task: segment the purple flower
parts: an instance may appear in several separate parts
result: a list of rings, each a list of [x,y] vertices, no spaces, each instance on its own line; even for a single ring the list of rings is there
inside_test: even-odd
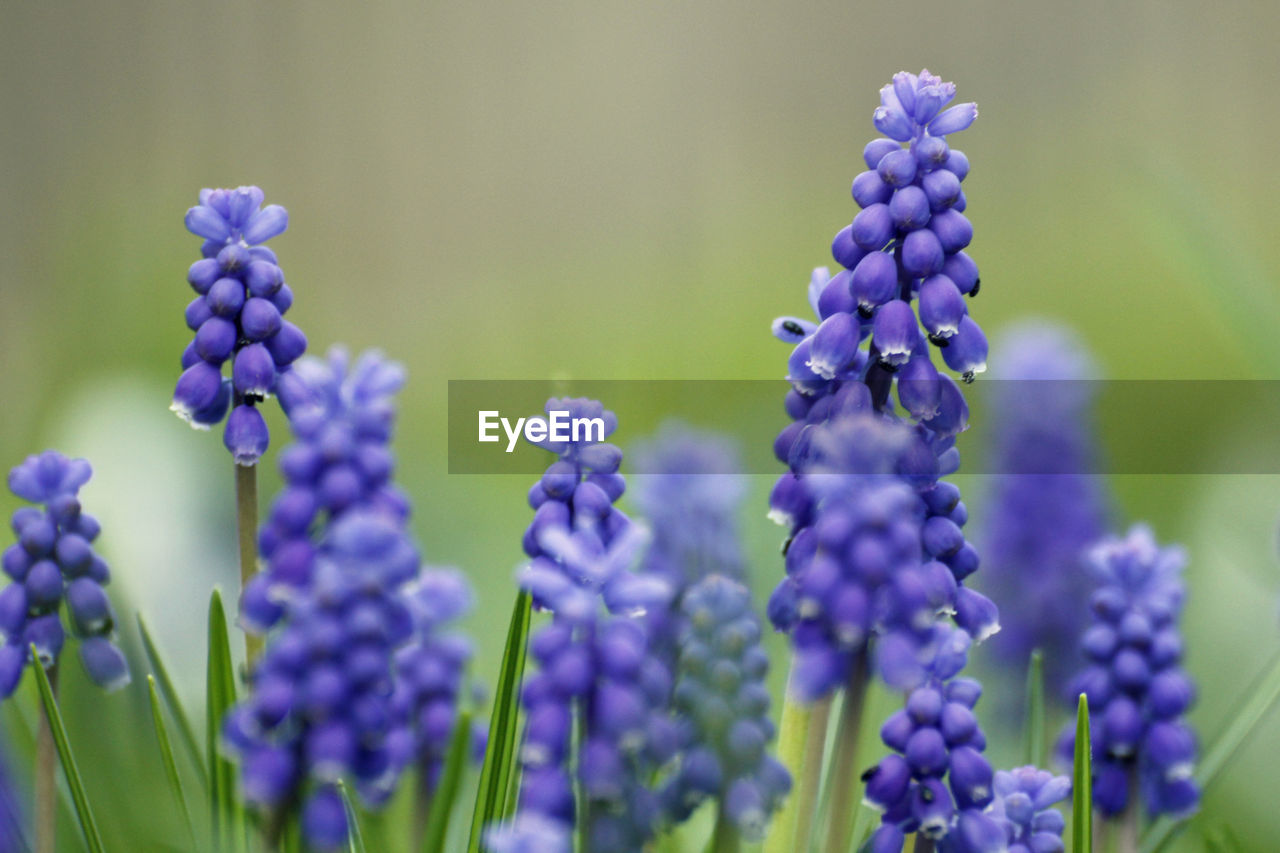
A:
[[[395,693],[392,700],[394,715],[412,739],[412,758],[417,767],[422,786],[428,792],[435,789],[457,719],[459,697],[466,669],[474,650],[467,636],[449,629],[451,624],[472,608],[472,591],[464,575],[455,569],[427,569],[404,593],[414,624],[414,636],[395,656]]]
[[[301,806],[301,823],[308,842],[321,849],[335,848],[346,839],[346,820],[334,787],[339,779],[351,784],[364,801],[374,807],[388,800],[400,772],[412,756],[394,711],[393,657],[412,638],[415,624],[401,589],[417,575],[416,552],[395,520],[374,512],[351,512],[330,526],[311,584],[284,602],[283,619],[250,677],[250,695],[229,713],[223,725],[224,740],[241,761],[243,795],[250,804],[266,811]]]
[[[92,476],[87,459],[69,459],[53,450],[29,457],[9,473],[8,482],[14,494],[39,505],[15,509],[10,523],[18,541],[3,552],[2,565],[11,582],[0,593],[0,699],[13,695],[30,657],[29,648],[34,645],[39,664],[47,668],[57,663],[67,634],[59,615],[64,600],[70,632],[79,639],[79,658],[92,682],[111,692],[130,683],[129,663],[114,642],[114,613],[104,589],[111,575],[106,564],[91,546],[101,530],[94,516],[82,512],[77,490]]]
[[[530,653],[538,668],[525,681],[522,696],[527,721],[521,751],[522,779],[517,816],[510,823],[488,829],[490,847],[504,851],[564,849],[576,823],[583,822],[592,849],[639,849],[652,836],[660,816],[659,802],[648,782],[677,745],[663,718],[671,687],[668,667],[650,652],[644,614],[670,605],[671,588],[659,579],[630,572],[648,535],[612,505],[626,487],[618,470],[622,452],[596,438],[607,438],[616,429],[616,418],[598,402],[584,399],[551,399],[545,409],[602,420],[603,431],[589,440],[541,444],[558,456],[528,494],[536,514],[524,537],[524,550],[531,559],[519,572],[520,584],[530,591],[535,605],[551,612],[551,620],[530,639]],[[577,813],[574,801],[575,778],[585,797],[586,813]],[[576,768],[570,754],[575,718],[580,725]]]
[[[1071,684],[1072,695],[1087,694],[1095,768],[1094,804],[1105,817],[1114,817],[1126,810],[1136,781],[1149,817],[1167,814],[1180,819],[1197,810],[1200,792],[1193,776],[1197,739],[1183,717],[1194,701],[1194,685],[1181,667],[1182,641],[1178,623],[1185,593],[1181,573],[1187,559],[1181,548],[1158,546],[1150,529],[1138,524],[1123,538],[1111,538],[1095,547],[1089,556],[1097,584],[1091,598],[1092,622],[1083,634],[1079,645],[1088,663]],[[1074,748],[1074,726],[1064,731],[1059,742],[1059,757],[1069,764]]]
[[[352,366],[346,350],[335,346],[324,361],[312,358],[302,359],[281,383],[281,399],[289,412],[295,443],[286,448],[278,460],[285,487],[274,501],[259,535],[259,550],[267,565],[246,587],[241,604],[241,622],[246,628],[260,632],[269,629],[280,615],[283,599],[310,583],[317,552],[316,533],[353,511],[380,512],[404,525],[409,513],[409,501],[391,481],[394,462],[389,446],[395,415],[393,396],[405,382],[404,368],[375,351],[364,352]]]
[[[207,429],[223,420],[231,408],[224,433],[224,443],[238,465],[253,466],[267,448],[269,437],[266,424],[256,406],[277,390],[283,378],[306,347],[306,338],[296,326],[282,318],[294,299],[272,250],[261,244],[286,230],[288,214],[279,204],[262,207],[264,194],[257,186],[232,189],[204,189],[199,193],[199,204],[188,211],[184,222],[191,233],[204,238],[202,258],[188,270],[188,281],[197,295],[185,311],[187,325],[196,334],[182,357],[183,372],[176,386],[171,409],[195,428]],[[223,377],[223,364],[231,361],[230,378]]]
[[[978,555],[962,533],[968,514],[957,487],[940,479],[960,466],[954,437],[967,428],[968,409],[959,386],[934,365],[933,350],[966,382],[985,369],[987,345],[963,298],[978,293],[977,267],[964,251],[972,236],[960,183],[968,173],[967,160],[942,137],[966,128],[977,114],[971,103],[948,108],[955,87],[924,71],[917,75],[900,72],[882,92],[874,123],[889,138],[873,140],[863,151],[868,170],[855,179],[851,191],[862,212],[832,241],[832,254],[842,271],[814,270],[808,295],[818,323],[787,317],[774,322],[774,334],[792,345],[785,408],[792,421],[775,439],[775,456],[789,468],[771,494],[771,517],[788,527],[787,572],[770,601],[769,616],[776,629],[790,633],[797,657],[797,681],[805,698],[819,698],[845,683],[872,632],[894,638],[880,645],[880,674],[895,680],[916,678],[934,617],[946,612],[977,641],[998,629],[995,605],[963,583],[978,568]],[[900,425],[908,440],[876,444],[893,459],[876,460],[848,443],[873,426],[848,427],[844,438],[822,431],[856,416]],[[879,534],[879,505],[895,507],[893,536]],[[822,486],[817,476],[820,468],[836,486]]]
[[[683,736],[675,770],[666,781],[661,794],[668,821],[683,822],[704,800],[715,799],[746,840],[760,840],[770,817],[790,789],[791,779],[785,767],[766,751],[776,732],[769,715],[770,694],[765,683],[769,661],[760,643],[760,623],[752,609],[748,588],[739,581],[714,573],[694,583],[683,596],[681,610],[685,618],[672,705]]]
[[[933,658],[921,671],[919,682],[908,694],[903,708],[890,716],[880,730],[883,743],[894,751],[864,775],[867,804],[882,812],[882,824],[872,838],[872,850],[889,849],[895,838],[900,845],[903,834],[915,832],[936,842],[940,851],[959,853],[1004,850],[1005,833],[989,807],[994,799],[993,769],[982,754],[987,742],[973,711],[982,689],[976,681],[958,676],[965,663],[970,640],[965,632],[938,624],[931,642]]]
[[[1018,328],[1004,340],[1001,350],[1003,370],[993,392],[990,446],[996,476],[992,477],[982,541],[986,561],[985,584],[995,599],[1017,605],[1006,608],[1003,630],[993,643],[994,655],[1007,666],[1021,669],[1035,647],[1045,650],[1046,679],[1054,693],[1063,693],[1086,616],[1090,586],[1084,552],[1106,532],[1107,500],[1104,483],[1090,473],[1097,460],[1091,420],[1094,369],[1080,343],[1063,328],[1035,323]]]
[[[1069,779],[1032,766],[1025,766],[1009,771],[996,771],[994,783],[995,796],[990,809],[991,815],[1004,829],[1011,853],[1037,853],[1063,850],[1062,834],[1065,826],[1063,814],[1051,807],[1071,796],[1071,784]]]
[[[865,411],[860,415],[850,403],[866,399],[866,388],[839,401],[844,416],[806,428],[800,471],[810,502],[811,521],[798,529],[785,550],[787,575],[774,591],[768,611],[775,628],[790,633],[794,655],[794,683],[799,696],[810,701],[827,695],[847,683],[874,635],[876,672],[892,687],[906,689],[919,682],[932,658],[935,622],[947,614],[974,639],[981,640],[998,629],[996,609],[989,599],[961,584],[976,567],[977,558],[960,531],[967,515],[955,486],[935,480],[938,461],[928,430]]]

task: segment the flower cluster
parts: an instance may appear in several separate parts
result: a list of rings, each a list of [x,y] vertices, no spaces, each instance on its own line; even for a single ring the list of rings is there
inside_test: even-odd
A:
[[[654,607],[645,614],[651,653],[660,655],[674,669],[684,622],[680,602],[688,587],[712,573],[740,580],[745,577],[745,558],[741,551],[737,515],[745,493],[745,483],[737,474],[741,469],[735,450],[723,437],[676,423],[665,423],[652,439],[638,445],[632,454],[634,469],[645,473],[633,477],[633,497],[652,532],[652,540],[637,570],[642,576],[658,580],[670,588],[672,596],[669,607]]]
[[[551,597],[568,605],[530,639],[530,652],[539,670],[525,681],[522,696],[527,722],[520,756],[523,769],[518,816],[511,826],[495,828],[488,836],[489,849],[503,853],[525,849],[568,851],[572,826],[583,820],[593,849],[638,849],[651,837],[659,817],[658,800],[646,785],[649,775],[673,755],[678,737],[661,715],[671,690],[669,669],[648,652],[643,622],[629,614],[610,615],[600,612],[600,592],[589,610],[587,594]],[[643,537],[634,531],[621,534],[605,553],[592,557],[571,548],[544,551],[544,557],[553,554],[570,574],[601,579],[622,572],[634,559]],[[575,813],[571,752],[575,716],[581,726],[576,775],[586,797],[587,814]],[[536,598],[539,584],[552,576],[532,577],[525,573]],[[545,846],[523,847],[544,836],[560,839]]]
[[[979,285],[977,266],[964,251],[972,237],[972,227],[962,212],[967,204],[960,184],[969,172],[967,157],[948,146],[945,136],[968,128],[978,114],[972,102],[942,110],[954,97],[955,87],[924,70],[918,75],[901,72],[881,90],[881,106],[875,111],[874,124],[887,137],[874,140],[863,149],[867,170],[853,179],[852,196],[862,210],[833,240],[832,256],[845,269],[833,276],[819,269],[810,284],[810,300],[820,323],[785,317],[774,323],[775,334],[797,344],[789,363],[791,381],[806,394],[820,393],[833,382],[857,376],[886,391],[894,376],[907,381],[899,385],[900,403],[921,421],[938,411],[940,386],[925,339],[940,349],[945,364],[968,380],[986,368],[987,343],[981,330],[969,315],[963,295],[975,296]],[[869,352],[861,352],[860,343],[870,336]]]
[[[931,657],[934,625],[939,615],[946,614],[978,641],[998,630],[996,609],[988,599],[960,583],[977,567],[977,556],[960,531],[967,514],[956,487],[935,480],[936,460],[922,430],[870,413],[866,387],[853,383],[839,393],[846,414],[806,432],[805,488],[813,496],[814,518],[790,540],[786,553],[787,575],[769,600],[769,616],[775,627],[791,634],[795,657],[793,683],[799,696],[807,701],[827,695],[847,682],[874,632],[877,670],[889,685],[903,690],[919,680]]]
[[[682,822],[703,801],[713,798],[719,800],[723,812],[746,840],[759,840],[771,815],[791,788],[791,778],[785,767],[766,751],[776,732],[768,715],[770,700],[765,681],[769,659],[760,645],[760,624],[752,609],[749,591],[741,582],[714,573],[693,584],[685,593],[681,606],[688,629],[681,642],[673,705],[682,735],[678,768],[664,786],[662,797],[669,821]]]
[[[1178,623],[1185,593],[1181,573],[1187,558],[1179,547],[1159,547],[1150,529],[1137,524],[1124,538],[1107,539],[1089,555],[1098,583],[1090,601],[1095,620],[1082,636],[1081,649],[1089,664],[1073,681],[1072,694],[1087,694],[1094,759],[1094,804],[1104,816],[1115,817],[1126,810],[1136,780],[1149,815],[1187,816],[1198,807],[1199,789],[1192,775],[1197,748],[1195,735],[1182,718],[1194,700],[1194,685],[1180,666],[1183,645]],[[1059,740],[1059,756],[1069,763],[1074,750],[1074,727],[1070,727]]]
[[[990,808],[990,814],[1004,829],[1009,853],[1061,853],[1064,849],[1062,835],[1065,825],[1063,815],[1051,806],[1068,798],[1071,791],[1071,780],[1031,766],[1025,766],[1009,771],[997,771],[994,780],[995,797]]]
[[[188,281],[197,295],[185,310],[186,324],[196,335],[182,355],[183,372],[177,383],[171,409],[195,428],[208,429],[222,420],[232,406],[224,431],[224,443],[238,465],[253,466],[268,447],[269,435],[265,421],[255,406],[276,391],[280,378],[306,349],[306,338],[296,326],[282,317],[294,300],[273,251],[262,244],[286,230],[288,223],[287,211],[278,205],[261,206],[265,196],[259,188],[251,186],[234,189],[203,189],[197,206],[189,209],[184,220],[188,231],[204,239],[201,259],[188,270]],[[231,379],[223,378],[222,365],[231,360]]]
[[[409,500],[392,484],[393,460],[389,447],[396,412],[392,398],[406,380],[403,368],[375,351],[364,352],[352,366],[347,351],[334,346],[324,361],[308,358],[300,360],[281,383],[281,400],[287,405],[296,441],[279,456],[284,488],[274,502],[259,535],[259,551],[267,565],[245,589],[241,604],[241,623],[248,629],[262,633],[278,621],[285,597],[309,585],[318,550],[313,532],[356,510],[377,511],[403,524],[409,513]]]
[[[654,770],[671,756],[677,741],[661,714],[671,689],[669,670],[647,649],[647,634],[639,617],[652,607],[667,607],[671,591],[661,581],[628,572],[648,534],[612,505],[626,487],[618,471],[622,452],[613,444],[586,440],[540,444],[559,456],[528,493],[535,515],[524,536],[524,550],[532,559],[520,572],[520,581],[538,607],[550,611],[553,619],[530,639],[530,650],[539,670],[526,679],[522,695],[527,721],[521,753],[522,775],[518,813],[510,824],[490,828],[485,837],[489,848],[500,853],[528,850],[568,851],[574,825],[581,822],[592,849],[638,849],[651,837],[659,817],[658,799],[646,785]],[[616,416],[593,399],[551,399],[545,411],[569,411],[572,417],[601,419],[605,439],[617,429]],[[586,814],[576,813],[570,751],[575,717],[581,730],[576,774],[586,798]]]
[[[739,542],[736,515],[745,493],[745,482],[737,474],[742,470],[734,447],[719,436],[676,423],[665,423],[651,439],[632,451],[633,469],[644,473],[634,477],[634,500],[653,530],[653,540],[644,559],[643,572],[666,578],[674,587],[683,589],[712,573],[742,579],[745,568]]]
[[[395,692],[392,700],[394,718],[402,725],[401,734],[417,768],[423,789],[431,792],[436,786],[457,720],[459,700],[466,668],[473,654],[472,644],[464,634],[449,630],[449,624],[464,615],[472,606],[472,590],[460,571],[449,569],[428,569],[404,594],[414,622],[414,639],[395,653]]]
[[[309,589],[288,600],[281,626],[251,676],[251,695],[228,715],[224,725],[224,738],[241,759],[244,797],[253,805],[272,812],[302,802],[302,829],[309,843],[320,849],[336,848],[347,839],[347,820],[335,784],[341,779],[353,785],[364,801],[377,806],[387,799],[406,759],[393,708],[393,654],[413,635],[413,619],[401,589],[417,575],[420,558],[396,521],[373,512],[353,512],[331,525]]]
[[[1037,322],[1020,327],[1002,340],[1000,380],[991,396],[992,425],[989,442],[993,469],[982,540],[985,561],[984,582],[997,599],[1017,602],[1004,619],[1001,633],[991,645],[998,660],[1016,669],[1025,665],[1033,648],[1044,649],[1046,679],[1054,693],[1062,693],[1085,619],[1090,586],[1084,563],[1086,549],[1105,534],[1107,512],[1105,486],[1091,471],[1098,460],[1090,422],[1095,373],[1085,350],[1064,328]]]
[[[58,611],[65,600],[71,632],[80,639],[79,655],[87,675],[96,684],[108,690],[118,689],[131,681],[127,661],[112,641],[115,617],[104,587],[111,577],[106,563],[96,554],[92,545],[101,530],[96,518],[82,511],[77,491],[91,478],[91,467],[86,459],[69,459],[53,450],[29,457],[9,473],[8,486],[15,495],[40,507],[25,506],[14,511],[11,524],[18,541],[3,552],[3,569],[12,581],[0,595],[0,698],[8,698],[17,687],[34,646],[39,665],[49,668],[56,664],[65,643],[65,631]]]
[[[933,366],[930,343],[941,351],[945,363],[967,381],[985,368],[987,345],[979,326],[969,317],[964,295],[977,294],[978,268],[964,251],[972,234],[960,185],[969,168],[963,154],[949,148],[944,136],[967,128],[977,115],[973,103],[943,109],[954,95],[954,86],[924,71],[919,75],[900,73],[882,90],[874,124],[888,137],[872,141],[863,153],[869,168],[854,181],[853,194],[864,211],[834,239],[833,256],[846,268],[832,277],[826,269],[815,270],[808,293],[818,324],[787,316],[774,321],[774,335],[795,345],[789,362],[786,410],[793,422],[776,437],[774,454],[791,469],[779,479],[770,498],[771,517],[789,528],[788,572],[771,598],[770,615],[776,629],[789,632],[813,668],[801,686],[808,699],[824,695],[846,680],[878,610],[855,563],[871,557],[858,556],[855,536],[816,560],[816,534],[805,533],[823,524],[823,495],[812,480],[814,436],[825,424],[872,412],[892,422],[900,419],[890,395],[894,390],[914,429],[916,443],[906,468],[919,476],[910,483],[918,498],[916,562],[945,565],[950,582],[929,565],[934,583],[953,590],[933,595],[940,611],[951,611],[976,640],[996,630],[995,608],[986,598],[959,584],[978,568],[978,555],[961,532],[968,513],[955,486],[937,479],[958,469],[955,435],[967,428],[968,408],[958,384]],[[815,606],[827,610],[839,606],[849,611],[824,628],[805,621]],[[913,562],[908,548],[895,554],[898,568]],[[874,587],[889,576],[887,566],[872,570]],[[838,603],[832,597],[837,579],[848,598]],[[832,473],[867,473],[856,465]]]
[[[865,774],[867,803],[882,812],[882,824],[872,837],[871,851],[901,851],[905,834],[914,832],[939,842],[939,849],[951,853],[984,853],[1003,849],[1005,831],[986,810],[993,800],[993,770],[982,753],[987,741],[972,710],[981,695],[981,686],[970,678],[956,677],[964,666],[970,641],[962,631],[939,625],[935,630],[933,657],[922,682],[908,693],[904,707],[890,716],[881,728],[882,741],[894,751]]]

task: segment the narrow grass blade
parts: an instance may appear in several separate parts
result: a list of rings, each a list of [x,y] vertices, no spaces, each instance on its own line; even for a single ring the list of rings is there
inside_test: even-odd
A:
[[[480,853],[483,832],[489,825],[505,816],[506,796],[516,757],[520,690],[525,662],[531,613],[530,593],[522,590],[516,598],[502,661],[499,681],[496,687],[485,758],[481,772],[468,844],[468,853]]]
[[[346,815],[349,829],[348,836],[348,853],[366,853],[365,846],[358,816],[351,799],[349,790],[344,782],[339,782],[338,787]]]
[[[1091,748],[1087,697],[1083,693],[1079,695],[1073,770],[1072,825],[1073,830],[1072,853],[1092,853],[1092,839]]]
[[[192,843],[192,850],[198,849],[190,811],[176,765],[168,732],[165,723],[155,677],[149,674],[147,677],[149,697],[153,721],[162,761],[168,781],[181,809],[187,831]]]
[[[1045,700],[1043,666],[1043,652],[1039,649],[1034,649],[1029,660],[1026,689],[1026,714],[1024,734],[1024,763],[1040,768],[1045,768]]]
[[[1203,834],[1204,849],[1210,853],[1244,853],[1245,848],[1230,826],[1225,824],[1206,831]]]
[[[1254,684],[1238,707],[1237,713],[1226,725],[1198,763],[1195,777],[1203,792],[1212,783],[1280,698],[1280,656],[1277,656]],[[1173,838],[1182,823],[1163,817],[1154,822],[1142,838],[1141,853],[1156,853]]]
[[[83,783],[68,739],[58,705],[47,676],[42,666],[36,664],[31,667],[35,673],[41,702],[53,736],[58,755],[68,787],[71,793],[76,815],[90,853],[102,853],[105,849],[84,789]],[[38,660],[39,656],[33,644],[30,649],[32,660]]]
[[[443,769],[433,796],[423,837],[423,853],[443,853],[451,816],[471,746],[471,735],[472,715],[468,710],[459,715],[444,762]]]
[[[176,722],[181,741],[198,773],[202,785],[207,784],[207,773],[200,745],[191,722],[180,701],[170,676],[143,616],[139,613],[136,618],[145,653],[155,677],[160,693],[171,715]]]
[[[220,728],[226,713],[235,702],[235,685],[226,618],[220,591],[215,588],[210,599],[208,631],[208,663],[206,677],[206,744],[209,778],[211,821],[215,849],[232,845],[237,837],[236,824],[238,805],[235,799],[235,785],[234,770],[230,763],[219,755],[218,747]]]

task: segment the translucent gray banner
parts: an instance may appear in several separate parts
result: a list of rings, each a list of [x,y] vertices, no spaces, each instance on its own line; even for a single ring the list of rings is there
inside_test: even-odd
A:
[[[963,457],[962,474],[1018,474],[1253,475],[1280,474],[1280,380],[979,380],[962,388],[970,408],[969,429],[956,439]],[[549,453],[526,442],[531,416],[545,419],[544,406],[549,396],[596,398],[617,415],[619,427],[609,440],[625,448],[653,433],[664,421],[677,420],[697,428],[722,432],[739,445],[742,474],[778,474],[784,467],[773,455],[774,436],[791,421],[782,407],[788,384],[775,380],[450,380],[448,390],[448,471],[452,474],[538,474],[548,465]],[[1097,448],[1065,471],[1054,452],[1016,452],[1015,443],[1043,444],[1042,451],[1074,428]],[[625,473],[645,474],[638,468],[630,458],[624,464]],[[567,422],[553,428],[572,429]]]

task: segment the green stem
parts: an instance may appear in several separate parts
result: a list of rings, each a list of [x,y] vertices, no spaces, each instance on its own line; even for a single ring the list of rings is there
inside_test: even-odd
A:
[[[830,794],[825,853],[848,853],[851,847],[853,826],[858,804],[855,798],[859,780],[856,761],[860,726],[867,685],[865,650],[855,661],[845,690],[827,784]]]
[[[575,806],[576,853],[590,853],[590,826],[591,818],[588,801],[582,780],[581,767],[582,752],[587,733],[587,717],[588,713],[585,700],[581,697],[575,701],[574,718],[573,750],[575,757],[573,783]]]
[[[794,791],[771,824],[763,845],[762,853],[808,853],[815,821],[831,702],[830,697],[806,704],[794,695],[794,668],[789,676],[782,712],[777,755],[795,778]]]
[[[258,503],[256,473],[256,466],[244,466],[236,464],[235,473],[237,525],[241,592],[257,572],[257,545]],[[246,651],[246,664],[250,669],[262,651],[262,638],[247,631],[245,635]]]
[[[1130,773],[1129,792],[1129,801],[1126,810],[1114,820],[1102,821],[1104,842],[1099,848],[1109,853],[1139,853],[1139,815],[1135,785]]]
[[[37,738],[35,795],[35,823],[36,853],[55,853],[56,846],[57,792],[57,770],[58,758],[52,730],[47,716],[41,713]],[[46,671],[52,693],[56,699],[58,689],[57,668],[55,664]],[[41,666],[37,660],[33,665]]]
[[[709,853],[739,853],[741,846],[741,839],[737,829],[727,815],[722,801],[717,812],[717,817],[713,832]]]
[[[934,849],[934,844],[933,840],[921,834],[916,834],[913,846],[913,853],[933,853]]]

